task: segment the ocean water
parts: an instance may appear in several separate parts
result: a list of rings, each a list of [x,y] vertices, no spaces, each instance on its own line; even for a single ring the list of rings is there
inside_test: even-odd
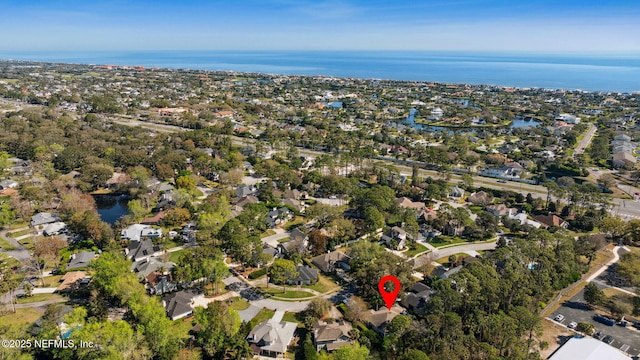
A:
[[[317,75],[360,78],[496,85],[504,86],[595,91],[640,92],[640,53],[613,54],[501,53],[478,52],[372,51],[167,51],[110,51],[88,52],[9,52],[0,50],[0,59],[11,59],[90,64],[136,65],[150,67],[251,72],[298,75]]]

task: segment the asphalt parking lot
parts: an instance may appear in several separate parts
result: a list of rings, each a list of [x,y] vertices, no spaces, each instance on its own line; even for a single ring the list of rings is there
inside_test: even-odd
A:
[[[596,331],[601,330],[603,337],[609,335],[615,340],[609,345],[620,349],[626,345],[630,348],[626,352],[632,356],[636,356],[640,355],[640,331],[630,324],[626,328],[618,325],[610,326],[600,323],[594,320],[594,316],[597,312],[593,310],[585,303],[583,296],[583,290],[569,301],[565,302],[561,307],[550,315],[549,318],[553,319],[559,314],[564,315],[565,319],[560,323],[566,326],[573,321],[578,322],[585,322],[594,324]],[[595,283],[601,288],[603,287],[601,284]]]

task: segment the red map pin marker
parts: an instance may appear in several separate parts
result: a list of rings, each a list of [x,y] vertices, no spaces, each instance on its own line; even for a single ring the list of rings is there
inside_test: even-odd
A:
[[[388,309],[390,310],[395,302],[400,290],[400,281],[396,277],[389,275],[382,278],[378,284],[378,288],[380,293],[383,298]],[[394,290],[391,292],[387,292],[384,285],[388,282],[394,282]]]

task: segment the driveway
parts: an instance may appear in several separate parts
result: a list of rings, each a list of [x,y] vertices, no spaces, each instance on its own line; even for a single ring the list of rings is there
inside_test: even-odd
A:
[[[247,309],[239,311],[238,312],[242,321],[247,322],[251,320],[260,312],[262,308],[259,307],[254,305],[250,305]]]
[[[277,248],[278,244],[278,240],[280,240],[291,237],[290,236],[290,232],[286,232],[280,233],[261,238],[261,240],[263,243],[268,245],[274,248]]]

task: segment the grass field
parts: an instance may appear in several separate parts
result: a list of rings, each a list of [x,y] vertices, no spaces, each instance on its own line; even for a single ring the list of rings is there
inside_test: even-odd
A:
[[[313,297],[314,295],[310,293],[305,291],[291,290],[287,289],[284,293],[282,287],[278,286],[274,287],[265,288],[261,287],[261,289],[267,293],[272,294],[273,296],[285,299],[301,299]]]
[[[336,289],[339,287],[337,284],[327,277],[323,275],[319,275],[319,280],[316,284],[308,286],[302,286],[305,288],[311,289],[316,291],[320,293],[325,293]]]
[[[445,246],[464,243],[469,242],[459,237],[455,237],[443,235],[436,237],[431,243],[434,247],[439,248]]]
[[[45,285],[45,287],[58,287],[60,284],[60,279],[61,279],[63,275],[55,275],[57,276],[52,276],[44,277]],[[41,281],[39,278],[35,285],[41,285]]]
[[[239,297],[235,297],[229,300],[230,304],[229,303],[230,308],[235,310],[237,311],[241,311],[247,309],[250,305],[248,301]]]
[[[51,300],[58,299],[62,299],[63,297],[59,295],[55,294],[35,294],[29,297],[18,298],[16,303],[19,304],[24,304]]]
[[[249,323],[248,327],[252,329],[258,324],[273,317],[274,313],[276,313],[272,310],[268,310],[270,309],[263,308]]]
[[[11,244],[8,240],[2,237],[0,237],[0,248],[1,248],[8,251],[11,250],[15,250],[16,248],[15,246]]]
[[[424,252],[428,250],[428,248],[421,244],[417,243],[416,243],[412,246],[414,246],[414,249],[410,249],[405,252],[404,254],[410,258],[420,253]]]
[[[5,314],[0,316],[0,323],[4,325],[17,325],[21,326],[30,324],[34,322],[42,316],[42,312],[37,309],[32,308],[16,309],[16,313],[9,311],[10,306],[7,306]]]
[[[23,230],[14,232],[7,233],[8,236],[14,238],[25,235],[33,233],[33,230],[31,229],[27,229]]]
[[[179,250],[181,251],[177,251],[170,253],[169,254],[168,261],[170,262],[177,263],[177,262],[182,254],[184,254],[185,250]]]
[[[296,323],[298,324],[298,328],[300,328],[304,327],[304,325],[301,320],[300,320],[296,317],[301,313],[286,312],[285,313],[282,320],[286,322],[291,322]]]

